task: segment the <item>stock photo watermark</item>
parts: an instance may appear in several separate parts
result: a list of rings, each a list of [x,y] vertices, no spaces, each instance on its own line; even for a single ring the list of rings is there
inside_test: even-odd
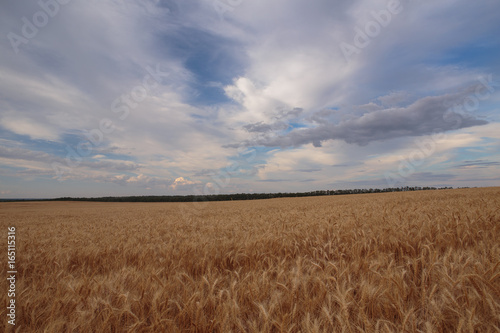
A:
[[[71,2],[73,0],[39,0],[37,3],[41,10],[35,12],[30,18],[23,16],[21,19],[22,25],[18,33],[10,31],[7,36],[15,53],[19,54],[19,47],[23,44],[27,44],[38,35],[39,31],[45,27],[53,17],[54,18],[60,11],[62,6]]]
[[[80,141],[76,146],[76,149],[66,144],[66,156],[64,160],[64,164],[55,161],[51,165],[58,179],[60,182],[68,169],[78,167],[83,161],[87,157],[91,155],[95,148],[99,147],[104,141],[105,136],[114,132],[115,128],[113,120],[106,118],[102,118],[99,122],[98,128],[85,131],[83,135],[85,139]],[[147,74],[143,77],[142,83],[135,86],[127,93],[120,96],[111,102],[110,110],[117,115],[119,120],[124,121],[130,115],[130,111],[136,108],[142,102],[162,83],[164,78],[169,76],[171,72],[162,70],[160,64],[157,64],[155,70],[149,66],[146,67]]]
[[[495,92],[495,88],[493,86],[493,77],[491,73],[488,77],[482,77],[478,78],[479,83],[474,89],[474,93],[466,97],[464,101],[460,104],[453,106],[450,111],[463,115],[467,114],[471,114],[475,112],[479,109],[480,102],[489,99],[494,92]]]
[[[16,228],[12,226],[8,227],[7,242],[7,266],[6,268],[8,285],[7,298],[8,296],[7,309],[7,321],[9,325],[16,325],[16,276],[17,272],[16,261]]]
[[[384,176],[389,187],[393,187],[398,184],[404,183],[408,177],[412,176],[425,161],[436,152],[439,142],[446,139],[448,135],[437,128],[432,135],[424,139],[417,139],[414,142],[418,149],[413,150],[409,155],[401,159],[398,168],[397,172],[386,172]],[[482,77],[478,78],[479,83],[473,88],[473,92],[466,97],[459,103],[449,108],[443,115],[443,121],[449,123],[453,122],[452,129],[459,129],[463,122],[464,118],[470,116],[479,109],[480,102],[489,99],[495,91],[492,73],[486,77]]]
[[[383,28],[388,27],[392,21],[394,16],[400,14],[404,8],[400,0],[390,0],[387,4],[386,8],[378,11],[371,11],[370,15],[374,19],[365,23],[363,30],[357,26],[354,29],[355,34],[352,43],[342,42],[339,46],[343,54],[346,61],[350,62],[355,55],[356,55],[362,52],[360,51],[370,45],[373,39],[379,36]]]

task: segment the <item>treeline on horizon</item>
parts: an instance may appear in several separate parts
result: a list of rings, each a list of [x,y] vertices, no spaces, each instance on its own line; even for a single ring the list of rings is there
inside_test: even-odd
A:
[[[321,196],[332,195],[341,195],[375,193],[411,191],[450,189],[454,187],[411,187],[407,186],[403,187],[378,189],[356,189],[334,190],[320,190],[308,192],[303,192],[291,193],[287,192],[271,193],[249,193],[227,194],[199,195],[139,196],[126,196],[120,197],[114,196],[90,198],[82,197],[64,197],[52,199],[0,199],[0,201],[81,201],[104,202],[193,202],[216,201],[247,200],[269,199],[276,198],[299,197]]]

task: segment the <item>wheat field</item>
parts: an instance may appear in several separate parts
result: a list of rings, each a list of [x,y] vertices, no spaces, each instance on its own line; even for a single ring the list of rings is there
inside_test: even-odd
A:
[[[7,281],[2,277],[2,327],[5,331],[28,332],[500,332],[500,188],[429,191],[202,203],[132,203],[32,202],[0,203],[0,221],[6,245],[7,226],[15,226],[17,247],[16,323],[14,327],[6,323]],[[7,266],[6,253],[1,260],[2,269]]]

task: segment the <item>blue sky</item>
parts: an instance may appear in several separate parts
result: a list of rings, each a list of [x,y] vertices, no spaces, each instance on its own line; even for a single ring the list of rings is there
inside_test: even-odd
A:
[[[3,1],[0,7],[0,198],[27,198],[73,196],[204,194],[225,193],[306,191],[321,189],[376,188],[399,186],[500,186],[500,38],[500,3],[495,0],[472,2],[463,0],[423,1],[352,1],[248,0],[140,1],[118,0],[44,0],[19,2]]]

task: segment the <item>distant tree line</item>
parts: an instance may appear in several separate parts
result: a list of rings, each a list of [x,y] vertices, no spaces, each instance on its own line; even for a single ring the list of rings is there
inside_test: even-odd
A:
[[[114,196],[93,198],[77,197],[64,197],[53,199],[42,199],[38,201],[82,201],[105,202],[193,202],[216,201],[247,200],[269,199],[274,198],[303,197],[337,195],[395,192],[429,190],[450,189],[454,187],[421,187],[417,186],[413,187],[404,187],[377,189],[355,189],[333,190],[320,190],[308,192],[303,192],[291,193],[287,192],[271,193],[248,193],[228,194],[206,195],[192,195],[154,196],[126,196],[120,197]],[[13,201],[11,200],[5,200],[0,199],[0,201]]]

